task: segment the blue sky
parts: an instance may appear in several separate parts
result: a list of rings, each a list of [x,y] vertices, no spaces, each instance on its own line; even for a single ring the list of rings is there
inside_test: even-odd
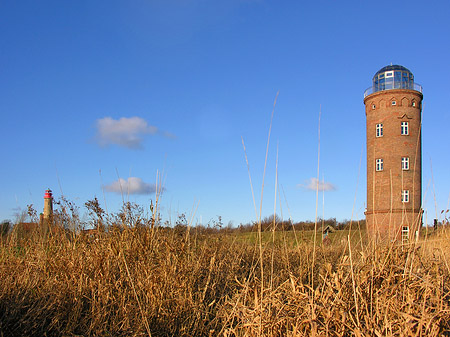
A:
[[[44,190],[50,186],[57,199],[62,194],[79,205],[96,196],[110,213],[119,210],[123,198],[116,187],[129,183],[129,193],[124,198],[149,208],[158,171],[163,173],[165,190],[161,198],[161,217],[172,220],[180,213],[191,214],[195,208],[194,222],[206,223],[220,215],[226,225],[230,220],[236,225],[256,220],[241,137],[245,142],[258,213],[268,132],[274,99],[279,91],[274,113],[264,187],[263,216],[272,214],[274,209],[276,161],[278,146],[278,180],[280,197],[277,201],[277,213],[295,220],[314,220],[317,196],[306,187],[317,174],[318,122],[321,110],[320,178],[330,189],[320,196],[318,214],[343,220],[352,218],[363,218],[366,196],[365,120],[363,94],[375,72],[390,63],[403,65],[411,70],[424,89],[423,128],[423,203],[428,221],[448,205],[450,189],[449,125],[450,63],[450,1],[386,1],[359,2],[341,1],[286,1],[240,0],[214,1],[191,0],[135,1],[1,1],[0,6],[0,97],[1,167],[0,219],[13,219],[18,208],[25,209],[28,203],[42,210]]]

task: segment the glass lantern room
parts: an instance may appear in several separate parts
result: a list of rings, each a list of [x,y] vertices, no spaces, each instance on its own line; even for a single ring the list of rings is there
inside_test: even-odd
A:
[[[373,84],[374,92],[385,90],[396,89],[413,89],[414,83],[414,77],[411,71],[404,67],[399,65],[391,65],[382,68],[374,75],[373,80]]]
[[[414,76],[411,71],[404,67],[399,65],[390,65],[384,67],[377,72],[374,76],[372,80],[372,87],[368,88],[365,92],[365,96],[380,91],[396,89],[405,89],[414,90],[422,92],[422,87],[414,82]]]

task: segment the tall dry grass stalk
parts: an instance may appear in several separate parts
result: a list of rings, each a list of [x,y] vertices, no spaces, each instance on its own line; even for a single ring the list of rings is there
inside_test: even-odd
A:
[[[264,275],[263,256],[262,233],[261,225],[262,219],[262,209],[264,192],[265,180],[269,148],[272,127],[275,108],[279,93],[278,91],[274,100],[269,126],[265,158],[262,180],[261,189],[260,208],[259,217],[256,210],[256,206],[254,197],[253,188],[249,166],[244,142],[243,137],[241,137],[246,161],[248,170],[251,188],[252,192],[253,202],[255,206],[255,212],[257,217],[258,235],[259,258],[260,266],[260,273],[261,287],[260,291],[261,299],[264,295]],[[260,322],[262,322],[262,306],[261,309]],[[275,206],[276,208],[276,191],[275,193]],[[261,335],[261,329],[258,334]],[[256,292],[254,296],[257,296]]]
[[[317,162],[316,199],[315,218],[314,229],[313,250],[311,271],[310,290],[313,291],[314,273],[315,268],[316,252],[317,231],[318,209],[319,183],[320,173],[320,127],[321,115],[322,111],[320,106],[318,122],[318,145]],[[315,307],[314,296],[310,295],[310,306],[313,330],[312,328],[312,334],[314,337],[317,333],[317,327],[315,321],[316,315],[315,311]]]

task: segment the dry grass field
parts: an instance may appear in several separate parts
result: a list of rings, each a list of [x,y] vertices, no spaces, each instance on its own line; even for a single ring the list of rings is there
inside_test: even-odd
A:
[[[63,230],[44,235],[38,232],[25,239],[11,232],[2,242],[0,249],[0,336],[142,336],[435,336],[450,335],[450,233],[443,231],[429,236],[409,245],[390,245],[376,246],[366,240],[364,233],[343,231],[330,234],[330,242],[326,245],[312,243],[310,234],[298,232],[263,232],[260,245],[254,233],[221,232],[206,234],[190,227],[170,228],[144,226],[104,232],[97,235],[75,235]]]

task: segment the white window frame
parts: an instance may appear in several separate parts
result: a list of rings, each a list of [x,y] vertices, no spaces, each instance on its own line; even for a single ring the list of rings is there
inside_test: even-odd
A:
[[[401,236],[402,242],[403,243],[407,243],[409,240],[409,226],[402,226]]]
[[[396,106],[396,102],[394,99],[392,102],[391,100],[391,105],[394,106]]]
[[[415,107],[416,106],[416,102],[414,101],[412,101],[412,107]]]
[[[402,197],[401,199],[402,203],[409,203],[409,190],[402,190]]]
[[[378,137],[382,137],[383,135],[383,124],[381,123],[377,124],[376,125],[376,135],[377,139]]]
[[[401,135],[409,135],[409,122],[401,122]]]
[[[376,171],[383,171],[383,165],[384,167],[383,159],[381,158],[377,158],[376,161],[376,167],[375,165]]]
[[[402,157],[401,167],[403,171],[409,170],[409,157]]]

